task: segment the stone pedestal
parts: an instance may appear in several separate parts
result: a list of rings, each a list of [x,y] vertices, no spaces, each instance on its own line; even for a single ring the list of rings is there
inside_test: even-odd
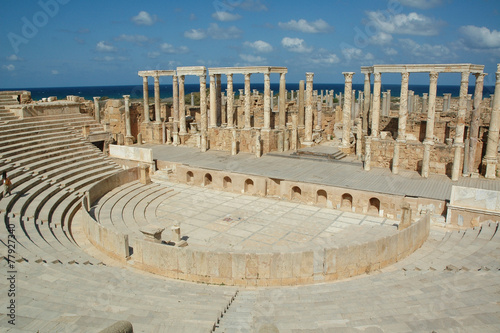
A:
[[[141,165],[139,169],[140,174],[140,178],[139,179],[140,183],[146,185],[151,183],[151,180],[149,170],[149,166],[145,165]]]
[[[401,208],[402,210],[401,216],[401,220],[398,226],[398,231],[405,229],[411,226],[412,220],[412,211],[409,203],[403,203]]]

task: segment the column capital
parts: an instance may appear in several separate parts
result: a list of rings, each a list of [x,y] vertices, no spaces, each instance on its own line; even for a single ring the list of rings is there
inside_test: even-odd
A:
[[[127,100],[130,98],[130,95],[123,95],[123,97],[126,101]]]
[[[307,72],[306,75],[306,80],[308,81],[312,81],[314,76],[314,73],[310,72]]]
[[[364,73],[365,77],[365,81],[370,81],[371,73],[367,72],[368,73]]]
[[[402,76],[402,80],[404,81],[408,81],[409,79],[409,77],[410,73],[405,71],[406,72],[402,72],[401,74]]]
[[[489,74],[485,73],[474,73],[475,77],[476,77],[476,81],[484,81],[484,77]]]
[[[156,74],[154,75],[153,76],[155,81],[158,81],[159,80],[159,76],[160,75]]]
[[[344,74],[345,82],[352,82],[353,74],[354,76],[355,72],[342,72],[343,76]]]
[[[143,82],[147,82],[148,80],[148,76],[142,76],[143,78]]]
[[[432,81],[437,81],[439,74],[438,72],[430,72],[429,74],[431,82]]]
[[[375,74],[374,72],[374,81],[381,81],[381,74],[380,72],[376,72]]]
[[[100,100],[100,97],[93,97],[94,102],[96,102]]]
[[[246,73],[244,74],[245,80],[249,80],[251,76],[251,73]]]
[[[233,77],[233,73],[230,73],[226,74],[226,76],[228,80],[231,79],[232,81]]]

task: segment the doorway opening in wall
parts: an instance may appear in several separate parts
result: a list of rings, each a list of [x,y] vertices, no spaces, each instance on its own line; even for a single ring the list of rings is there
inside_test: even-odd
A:
[[[291,191],[291,196],[292,200],[296,201],[300,201],[302,196],[302,192],[299,186],[294,186]]]
[[[247,193],[253,193],[254,187],[254,183],[252,179],[248,179],[245,181],[244,188],[244,192]]]
[[[104,152],[104,141],[96,141],[91,143],[96,147],[102,152]]]
[[[225,178],[224,176],[223,183],[223,188],[226,189],[230,189],[228,190],[232,189],[232,181],[230,177],[226,176]]]
[[[380,200],[377,198],[371,198],[369,201],[368,213],[371,214],[378,215],[380,210]]]

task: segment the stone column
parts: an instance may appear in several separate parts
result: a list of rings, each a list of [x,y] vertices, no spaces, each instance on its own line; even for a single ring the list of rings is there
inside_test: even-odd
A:
[[[130,114],[129,101],[130,95],[123,95],[125,108],[125,124],[126,130],[125,139],[125,143],[128,145],[133,144],[133,138],[131,132],[131,123]]]
[[[179,94],[178,77],[177,75],[173,75],[172,79],[173,89],[173,123],[172,130],[173,144],[178,146],[179,142],[178,132],[179,128]]]
[[[160,96],[160,92],[159,75],[155,75],[154,78],[154,86],[155,114],[155,123],[161,123],[161,113]]]
[[[365,151],[364,166],[364,170],[366,171],[370,171],[371,165],[370,167],[371,161],[371,143],[372,137],[370,136],[366,136],[365,139]]]
[[[150,122],[149,111],[149,97],[148,82],[148,78],[147,76],[143,76],[143,111],[144,121],[145,123],[149,123]]]
[[[387,107],[387,92],[382,92],[382,109],[381,107],[382,112],[382,116],[388,116]]]
[[[214,74],[210,74],[210,116],[209,114],[210,122],[209,127],[211,128],[216,127],[216,122],[217,118],[216,111],[216,83],[215,76]]]
[[[194,94],[195,93],[191,92],[190,97],[191,97],[191,101],[190,105],[193,106],[194,106]]]
[[[227,123],[227,127],[229,128],[233,128],[234,126],[234,121],[233,116],[234,112],[233,107],[234,102],[233,81],[233,74],[227,74]]]
[[[370,93],[371,88],[370,83],[370,73],[365,73],[364,86],[364,95],[365,101],[364,99],[363,113],[363,117],[362,115],[363,121],[363,133],[366,135],[368,131],[368,117],[370,106]]]
[[[463,164],[462,157],[462,151],[464,147],[465,121],[466,114],[467,110],[467,102],[468,90],[469,78],[470,72],[462,72],[461,79],[458,114],[457,117],[457,122],[454,146],[455,150],[454,152],[454,156],[452,172],[452,181],[455,181],[459,179],[460,168]]]
[[[206,91],[206,75],[199,75],[200,85],[200,103],[201,125],[201,152],[205,152],[207,149],[207,114]]]
[[[424,145],[424,150],[422,166],[422,176],[426,178],[429,176],[429,172],[430,156],[431,148],[434,144],[434,132],[435,110],[436,106],[435,104],[436,100],[438,73],[436,72],[430,72],[430,82],[428,107],[426,129],[426,135],[423,143]]]
[[[270,73],[265,73],[264,76],[264,120],[263,129],[265,130],[269,130],[271,129],[270,124],[271,111],[270,90]]]
[[[483,96],[484,78],[486,74],[482,73],[476,73],[475,75],[476,79],[474,97],[473,110],[471,114],[471,121],[469,139],[469,162],[468,169],[470,173],[478,171],[475,168],[475,160],[478,142],[481,105],[482,100]]]
[[[279,129],[285,129],[286,125],[286,86],[285,73],[280,73],[280,77],[279,96]]]
[[[185,76],[180,74],[179,79],[179,119],[180,125],[179,134],[182,135],[187,134],[186,127],[186,116],[185,99],[185,95],[184,88]]]
[[[488,138],[487,142],[486,153],[484,157],[483,162],[486,166],[485,175],[486,178],[496,178],[496,168],[498,151],[499,131],[500,109],[500,64],[497,65],[496,79],[495,90],[492,110],[490,124],[488,132]]]
[[[215,124],[217,127],[217,124],[221,124],[222,120],[222,115],[221,108],[222,110],[221,95],[222,91],[221,90],[221,76],[220,74],[216,74],[216,117]]]
[[[299,128],[304,127],[304,100],[304,80],[300,80],[299,83],[298,103],[298,126]]]
[[[377,138],[379,135],[379,129],[380,107],[380,103],[381,81],[381,73],[375,73],[374,76],[374,83],[373,102],[372,125],[371,137]]]
[[[394,150],[392,173],[397,174],[399,170],[399,164],[400,146],[406,142],[406,126],[408,115],[408,95],[409,73],[407,72],[401,73],[402,77],[401,86],[400,101],[400,105],[398,121],[398,132],[397,139],[395,143]]]
[[[247,73],[246,75],[245,73],[245,99],[244,112],[244,116],[245,122],[244,129],[251,129],[251,99],[250,82],[250,78],[251,74]]]
[[[100,115],[100,107],[99,103],[100,97],[93,97],[94,103],[94,115],[96,122],[100,123],[101,122]]]
[[[318,96],[317,101],[317,119],[316,130],[320,131],[322,127],[322,97],[320,96]]]
[[[344,96],[345,94],[343,109],[343,117],[342,146],[344,148],[348,148],[350,143],[351,118],[352,88],[352,79],[355,72],[343,72],[345,79]]]
[[[422,98],[422,111],[420,112],[425,113],[427,112],[428,104],[428,93],[423,93]]]
[[[306,93],[305,124],[305,136],[304,141],[308,143],[312,143],[313,116],[313,105],[312,107],[313,99],[313,81],[314,73],[306,73]]]

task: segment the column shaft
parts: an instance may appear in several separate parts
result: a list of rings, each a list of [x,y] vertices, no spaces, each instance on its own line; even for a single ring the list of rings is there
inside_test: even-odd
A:
[[[179,120],[180,124],[179,134],[187,134],[186,127],[186,116],[185,99],[184,84],[185,80],[185,76],[181,75],[180,77],[179,75]]]
[[[217,123],[217,107],[216,102],[217,104],[216,97],[216,81],[215,76],[214,74],[210,74],[210,122],[209,127],[216,127]]]
[[[285,73],[281,73],[280,76],[279,97],[279,127],[280,129],[284,129],[286,125],[286,94],[287,94],[286,90],[286,86]]]
[[[94,103],[94,115],[96,122],[100,123],[101,122],[100,115],[100,107],[99,103],[100,97],[93,97]]]
[[[216,113],[215,126],[216,126],[221,123],[222,119],[221,105],[221,75],[217,73],[216,78]]]
[[[264,122],[263,129],[265,130],[269,130],[270,128],[271,105],[270,97],[270,74],[265,72],[264,77]]]
[[[174,75],[173,78],[173,116],[174,122],[178,122],[179,120],[179,102],[178,83],[178,79],[177,75]]]
[[[476,73],[475,76],[476,77],[474,99],[473,110],[471,114],[471,121],[469,139],[470,137],[469,146],[469,163],[468,168],[469,172],[476,172],[477,170],[475,166],[475,160],[477,148],[479,132],[479,125],[481,108],[481,104],[483,96],[484,78],[486,74],[482,73]]]
[[[405,71],[402,75],[401,87],[400,100],[400,104],[398,124],[398,133],[397,140],[406,140],[406,126],[408,115],[408,95],[409,73]]]
[[[345,94],[343,109],[343,117],[342,146],[345,148],[349,147],[350,143],[351,118],[352,98],[353,94],[352,93],[352,79],[355,72],[345,72],[341,74],[343,74],[345,78],[344,96]]]
[[[496,169],[498,150],[499,133],[500,109],[500,64],[497,65],[496,80],[495,89],[490,124],[488,132],[488,137],[485,157],[484,158],[486,166],[486,170],[485,175],[486,178],[496,178]]]
[[[155,122],[160,124],[161,120],[161,114],[160,95],[160,91],[159,76],[155,74],[154,79],[154,91],[155,97],[154,95],[155,105]]]
[[[364,101],[362,117],[363,119],[363,132],[366,136],[368,129],[368,117],[370,106],[370,93],[371,88],[370,83],[370,73],[365,73],[364,86]]]
[[[313,105],[312,107],[313,99],[313,81],[314,73],[306,73],[306,94],[305,125],[305,142],[312,142],[313,117]]]
[[[245,123],[244,128],[246,129],[250,129],[251,127],[251,99],[250,82],[250,78],[251,74],[247,73],[246,75],[245,73],[245,96],[244,115]]]
[[[207,147],[207,114],[206,91],[206,76],[204,75],[199,76],[200,82],[200,103],[201,125],[201,150],[202,152],[206,151]]]
[[[381,73],[375,73],[374,76],[374,82],[373,103],[372,124],[371,135],[372,137],[377,138],[379,135],[379,128],[380,108],[380,104],[381,82]]]
[[[149,111],[149,97],[148,82],[148,78],[147,76],[143,76],[143,112],[144,122],[148,123],[150,122]]]
[[[304,117],[305,113],[304,104],[304,88],[305,84],[304,80],[300,80],[299,83],[298,103],[298,126],[303,128],[304,124]]]
[[[131,131],[131,121],[130,116],[129,99],[130,95],[123,95],[124,99],[125,111],[125,121],[126,133],[126,137],[130,137],[132,136]]]
[[[422,176],[427,178],[429,174],[430,154],[431,150],[431,146],[434,145],[434,127],[435,115],[437,86],[438,74],[437,72],[430,72],[430,81],[429,94],[428,107],[426,129],[426,136],[424,142],[424,150],[422,166]]]
[[[233,128],[234,126],[234,121],[233,116],[234,112],[233,107],[234,102],[233,81],[233,74],[227,74],[227,105],[226,103],[227,111],[227,127],[229,128]]]
[[[458,114],[457,117],[457,122],[454,146],[455,146],[454,157],[452,172],[452,180],[455,181],[459,179],[460,168],[463,164],[462,157],[462,150],[464,147],[465,118],[467,110],[468,88],[469,78],[470,72],[462,72],[461,79]],[[449,101],[451,98],[449,96]]]

